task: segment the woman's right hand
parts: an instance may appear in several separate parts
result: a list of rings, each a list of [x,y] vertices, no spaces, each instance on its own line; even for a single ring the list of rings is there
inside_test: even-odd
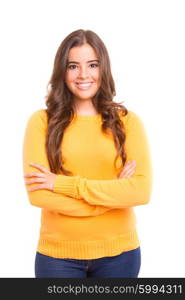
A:
[[[118,176],[118,178],[129,178],[134,174],[136,166],[136,162],[133,160],[134,161],[129,161],[126,163],[125,164],[121,172]]]

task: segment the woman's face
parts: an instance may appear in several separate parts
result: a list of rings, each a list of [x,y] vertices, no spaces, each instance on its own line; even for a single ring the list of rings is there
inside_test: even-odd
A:
[[[80,101],[89,100],[96,94],[100,86],[100,77],[99,62],[95,50],[87,43],[83,45],[71,48],[69,52],[67,67],[65,78],[65,81],[68,88],[74,96],[74,100]]]

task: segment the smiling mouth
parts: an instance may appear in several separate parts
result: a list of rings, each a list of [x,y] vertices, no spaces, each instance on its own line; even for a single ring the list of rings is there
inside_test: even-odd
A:
[[[89,82],[85,83],[76,83],[76,86],[81,90],[86,90],[90,88],[92,86],[93,82]]]

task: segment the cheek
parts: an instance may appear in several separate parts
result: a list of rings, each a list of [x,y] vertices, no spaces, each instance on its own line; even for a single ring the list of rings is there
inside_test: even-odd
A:
[[[91,77],[95,79],[93,80],[96,80],[98,83],[100,80],[100,74],[99,70],[95,70],[91,73]]]
[[[65,77],[66,82],[69,83],[73,82],[75,80],[76,76],[77,76],[75,72],[70,72],[72,73],[67,73]]]

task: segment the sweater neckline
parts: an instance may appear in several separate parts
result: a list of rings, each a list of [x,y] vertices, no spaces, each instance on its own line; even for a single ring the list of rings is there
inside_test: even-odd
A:
[[[99,120],[101,118],[101,114],[100,113],[93,115],[81,115],[74,113],[74,115],[77,120],[86,121],[90,121]]]

